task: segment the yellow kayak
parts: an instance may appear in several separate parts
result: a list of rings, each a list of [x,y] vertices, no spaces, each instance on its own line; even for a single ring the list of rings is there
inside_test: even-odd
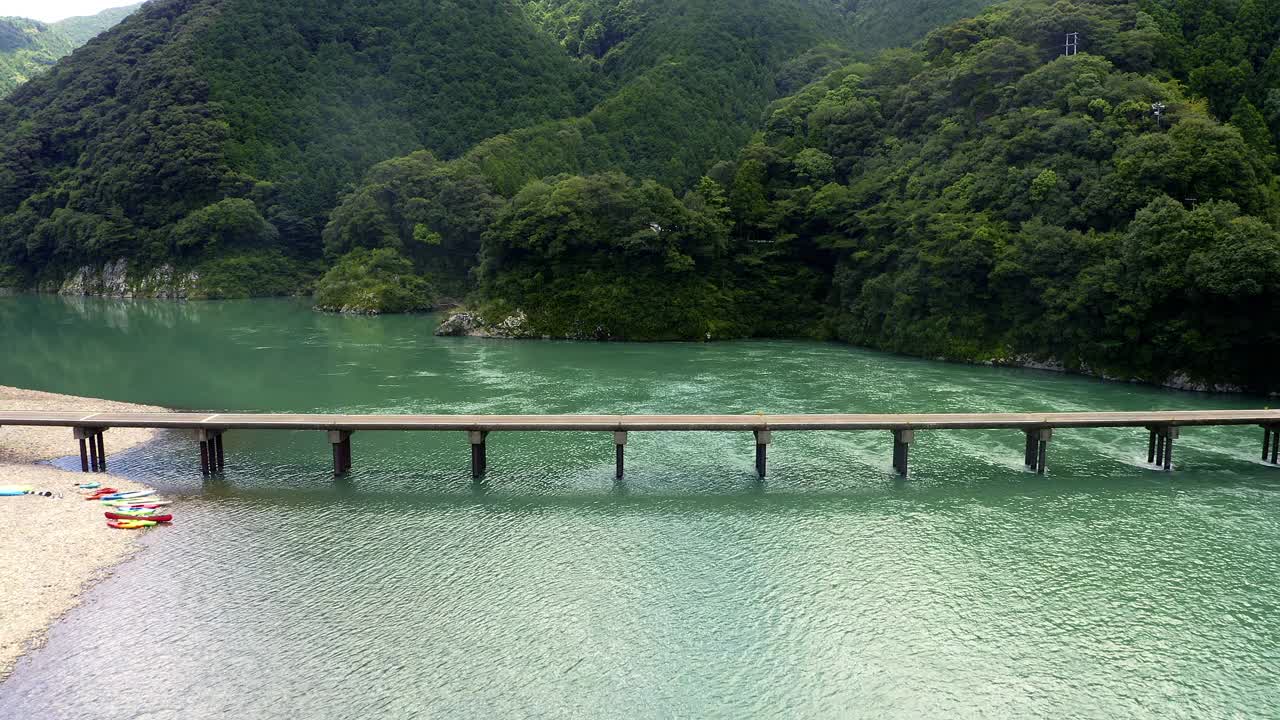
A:
[[[109,519],[106,524],[110,527],[118,529],[138,529],[155,526],[159,523],[153,521],[137,519],[121,520]]]

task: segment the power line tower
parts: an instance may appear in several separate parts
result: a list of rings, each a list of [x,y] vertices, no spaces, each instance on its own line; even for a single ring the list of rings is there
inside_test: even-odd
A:
[[[1065,55],[1070,56],[1078,54],[1079,40],[1079,32],[1066,33],[1065,50]]]
[[[1151,105],[1153,115],[1157,121],[1158,128],[1162,128],[1162,120],[1166,105],[1160,102],[1156,102]]]

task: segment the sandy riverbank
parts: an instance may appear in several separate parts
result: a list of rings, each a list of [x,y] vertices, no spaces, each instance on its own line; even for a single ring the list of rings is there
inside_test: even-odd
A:
[[[78,603],[81,592],[134,550],[138,533],[109,529],[105,524],[100,504],[87,502],[75,491],[74,484],[92,479],[123,489],[139,489],[143,486],[108,474],[87,475],[77,472],[68,472],[40,463],[79,452],[69,429],[4,427],[0,429],[0,485],[27,485],[57,493],[60,497],[25,496],[0,498],[0,624],[0,681],[7,677],[19,655],[41,644],[47,626]],[[160,408],[40,392],[0,386],[0,409],[24,409],[110,411],[164,411]],[[107,455],[132,448],[153,438],[156,431],[139,429],[112,429],[104,436]]]

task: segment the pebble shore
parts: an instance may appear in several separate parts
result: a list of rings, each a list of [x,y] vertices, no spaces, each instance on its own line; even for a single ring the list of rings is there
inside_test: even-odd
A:
[[[63,471],[44,462],[79,452],[69,428],[0,427],[0,486],[20,485],[55,492],[54,498],[34,495],[0,498],[0,626],[0,681],[7,677],[20,655],[42,645],[47,627],[77,604],[83,591],[103,577],[134,550],[139,533],[116,530],[106,527],[100,504],[85,501],[73,486],[91,479],[113,487],[130,490],[143,489],[142,485],[108,474],[87,474]],[[71,396],[0,386],[0,409],[163,412],[162,408]],[[105,435],[107,453],[124,451],[153,439],[157,431],[144,429],[112,429]]]

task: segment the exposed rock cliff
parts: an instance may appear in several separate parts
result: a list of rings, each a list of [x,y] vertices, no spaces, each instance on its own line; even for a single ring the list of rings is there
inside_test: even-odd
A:
[[[59,295],[83,295],[128,298],[186,299],[192,295],[200,277],[194,272],[180,273],[170,265],[165,265],[140,275],[131,272],[126,260],[120,259],[100,267],[82,266],[56,289]],[[53,290],[42,286],[42,290]]]
[[[461,336],[495,338],[522,339],[539,337],[530,330],[526,314],[522,311],[517,311],[495,323],[488,322],[479,314],[468,311],[459,311],[451,314],[440,325],[434,333],[438,336]]]

